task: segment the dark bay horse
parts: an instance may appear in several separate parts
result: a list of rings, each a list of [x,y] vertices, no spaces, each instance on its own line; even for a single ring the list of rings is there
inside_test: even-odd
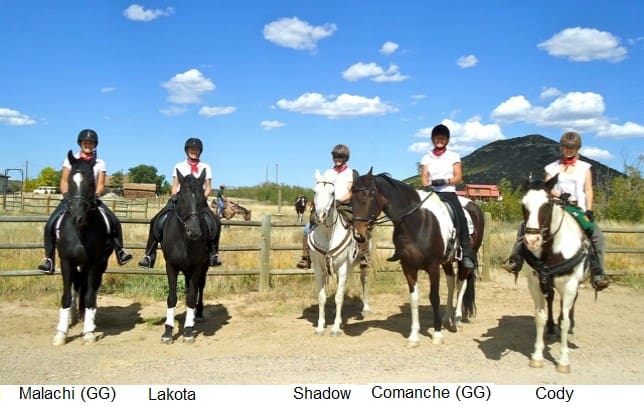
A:
[[[571,332],[573,312],[578,293],[578,287],[588,269],[588,249],[583,230],[573,216],[564,209],[562,204],[551,196],[550,192],[559,179],[557,175],[546,182],[539,180],[524,180],[522,185],[525,192],[522,200],[525,228],[523,240],[526,251],[524,255],[527,261],[534,271],[528,273],[528,287],[534,302],[536,334],[534,349],[528,365],[539,368],[544,366],[544,328],[547,322],[550,332],[552,323],[552,303],[555,290],[561,296],[560,334],[560,356],[556,369],[563,374],[571,372],[568,343],[568,336]]]
[[[298,223],[299,224],[301,224],[303,220],[304,213],[306,209],[308,203],[308,199],[303,195],[299,195],[296,199],[295,204],[295,210],[297,215]]]
[[[169,289],[167,300],[167,312],[164,332],[162,336],[162,343],[172,343],[176,304],[177,304],[177,282],[180,271],[185,276],[186,286],[186,314],[183,333],[184,342],[193,342],[196,335],[194,328],[195,318],[203,317],[203,295],[209,263],[209,229],[204,217],[204,212],[208,210],[207,200],[204,194],[205,170],[196,178],[191,174],[184,177],[177,170],[177,177],[180,186],[177,196],[177,202],[173,211],[169,214],[164,227],[161,247],[164,255]]]
[[[430,279],[430,290],[429,297],[433,312],[433,326],[432,342],[438,344],[442,343],[439,286],[441,265],[448,278],[448,312],[446,318],[447,325],[458,330],[462,316],[467,318],[475,313],[475,270],[467,269],[458,260],[458,274],[455,276],[452,264],[455,260],[453,242],[454,226],[446,206],[435,193],[416,190],[411,186],[391,177],[387,173],[372,175],[372,169],[362,177],[354,173],[351,203],[353,210],[353,222],[356,239],[364,238],[369,227],[380,222],[379,216],[383,211],[394,224],[393,240],[409,289],[412,320],[408,344],[412,347],[418,346],[420,326],[418,310],[419,298],[417,283],[418,272],[421,268],[428,272]],[[484,226],[484,216],[480,208],[470,200],[460,200],[472,221],[471,238],[475,254],[481,246]],[[456,277],[459,286],[454,316],[452,321],[452,298]]]
[[[66,343],[68,330],[73,318],[72,312],[78,312],[84,321],[83,332],[83,341],[94,342],[98,338],[95,334],[95,318],[97,306],[97,294],[101,284],[103,274],[107,267],[109,257],[113,250],[107,221],[97,208],[95,199],[96,183],[93,168],[95,160],[76,159],[70,149],[67,156],[71,166],[68,182],[67,208],[55,227],[58,235],[57,246],[61,264],[63,287],[57,332],[53,339],[53,345],[62,345]]]

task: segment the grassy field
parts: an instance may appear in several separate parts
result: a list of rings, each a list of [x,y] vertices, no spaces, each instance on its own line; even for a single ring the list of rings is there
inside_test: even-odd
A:
[[[105,274],[102,292],[119,295],[140,301],[164,299],[166,295],[166,280],[164,276]],[[6,277],[0,278],[0,294],[16,299],[45,295],[54,305],[59,301],[60,283],[58,274],[52,278],[45,276]],[[384,260],[392,254],[390,249],[379,249],[373,257],[373,272],[370,285],[372,292],[387,291],[399,291],[406,294],[406,287],[397,263],[389,263]],[[508,254],[515,237],[518,224],[506,224],[494,221],[489,226],[491,234],[485,250],[490,259],[493,273],[505,273],[499,266]],[[620,276],[613,277],[621,283],[639,287],[642,281],[641,274],[642,254],[610,254],[606,255],[606,270],[620,272]],[[271,276],[271,289],[267,295],[276,296],[300,296],[309,300],[314,293],[314,283],[311,275]],[[0,243],[42,243],[43,223],[4,223],[0,224]],[[34,270],[42,257],[42,249],[1,249],[0,254],[0,270]],[[206,295],[216,296],[222,293],[243,293],[256,290],[258,286],[258,276],[210,277]],[[294,224],[296,220],[295,212],[291,205],[278,206],[251,202],[240,202],[253,212],[253,221],[260,221],[264,215],[270,215],[273,223]],[[259,227],[233,225],[222,230],[221,247],[239,245],[258,245],[261,239]],[[259,252],[222,251],[223,270],[241,270],[258,269]],[[273,228],[272,245],[294,245],[301,247],[302,227]],[[148,224],[127,224],[123,224],[125,245],[145,245],[148,232]],[[301,250],[276,251],[271,254],[271,268],[276,269],[292,269],[299,258]],[[642,234],[625,234],[609,233],[607,237],[607,247],[642,247]],[[374,240],[380,244],[390,244],[392,227],[379,225],[374,231]],[[136,269],[136,264],[143,254],[143,249],[129,249],[135,259],[124,268]],[[162,200],[148,208],[148,218],[156,213],[158,206],[166,202]],[[156,268],[164,269],[163,256],[159,253]],[[628,227],[633,225],[607,224],[603,227]],[[357,280],[349,285],[349,290],[359,289]],[[118,268],[113,256],[108,267]]]

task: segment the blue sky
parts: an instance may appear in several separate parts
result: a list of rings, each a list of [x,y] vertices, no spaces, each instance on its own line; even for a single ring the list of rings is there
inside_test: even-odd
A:
[[[315,170],[331,166],[330,151],[336,143],[347,143],[352,153],[349,164],[363,174],[371,167],[401,179],[415,174],[416,164],[428,149],[430,128],[442,121],[452,129],[451,147],[462,156],[489,142],[537,133],[557,141],[564,130],[573,129],[583,134],[583,154],[621,171],[644,153],[644,4],[639,1],[358,1],[354,0],[296,1],[56,1],[3,1],[0,22],[3,58],[0,67],[0,170],[22,168],[33,178],[45,167],[59,168],[68,149],[77,149],[75,138],[81,128],[94,128],[100,136],[99,155],[107,161],[108,174],[142,164],[153,165],[169,180],[174,164],[184,158],[183,145],[187,137],[200,137],[206,146],[202,158],[213,167],[213,185],[247,186],[275,180],[288,185],[313,186]]]

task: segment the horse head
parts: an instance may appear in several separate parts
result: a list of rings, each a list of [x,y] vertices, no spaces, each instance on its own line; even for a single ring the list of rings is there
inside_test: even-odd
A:
[[[351,203],[353,214],[353,221],[354,237],[358,242],[363,242],[367,236],[368,230],[382,211],[382,203],[378,197],[375,178],[372,173],[373,168],[372,166],[367,174],[360,176],[358,172],[354,170],[351,199]]]
[[[68,153],[68,158],[71,168],[68,178],[67,208],[70,214],[74,225],[78,227],[83,227],[87,225],[87,212],[95,205],[96,183],[93,168],[96,162],[95,157],[89,160],[81,159],[74,156],[70,149]]]
[[[177,203],[175,207],[177,217],[184,226],[187,237],[191,240],[198,240],[202,235],[201,221],[202,215],[208,208],[207,201],[204,192],[204,186],[206,174],[203,170],[198,178],[190,174],[185,177],[177,170],[177,177],[180,187],[177,196]]]
[[[317,219],[320,224],[324,224],[332,215],[335,208],[335,182],[336,178],[332,176],[324,176],[320,174],[319,170],[316,170],[315,176],[316,182],[314,190],[314,203],[316,210]]]
[[[550,192],[556,184],[558,180],[558,174],[548,181],[523,179],[522,186],[525,194],[521,200],[525,225],[525,230],[524,241],[528,250],[539,250],[547,239],[547,237],[550,233],[550,226],[552,222],[552,215],[554,202]]]

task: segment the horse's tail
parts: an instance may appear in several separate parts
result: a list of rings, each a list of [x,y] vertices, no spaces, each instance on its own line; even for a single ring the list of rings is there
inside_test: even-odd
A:
[[[473,272],[468,275],[466,289],[463,296],[463,307],[462,311],[464,319],[474,318],[476,315],[475,292],[476,273]]]

